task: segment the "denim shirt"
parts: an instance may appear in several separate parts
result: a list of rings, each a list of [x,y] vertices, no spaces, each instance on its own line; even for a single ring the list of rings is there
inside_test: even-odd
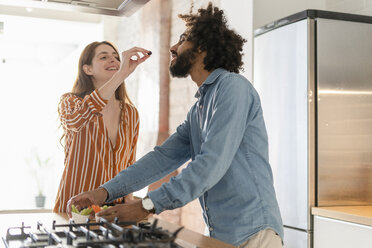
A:
[[[271,228],[283,239],[283,226],[273,184],[272,172],[268,159],[268,140],[259,97],[256,91],[249,81],[239,74],[231,73],[223,69],[215,69],[198,89],[196,95],[197,101],[190,110],[185,121],[177,129],[164,143],[121,172],[114,178],[102,186],[108,191],[108,202],[138,190],[160,179],[173,171],[190,159],[192,160],[182,172],[159,188],[147,194],[154,203],[157,215],[163,211],[182,207],[198,197],[203,211],[203,216],[210,232],[210,236],[233,245],[239,245],[261,230]]]

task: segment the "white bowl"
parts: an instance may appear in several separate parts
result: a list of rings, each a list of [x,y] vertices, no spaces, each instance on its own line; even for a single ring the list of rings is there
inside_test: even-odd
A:
[[[85,223],[87,222],[87,218],[89,218],[89,215],[83,215],[73,212],[72,213],[72,218],[75,222],[77,224],[81,223]]]

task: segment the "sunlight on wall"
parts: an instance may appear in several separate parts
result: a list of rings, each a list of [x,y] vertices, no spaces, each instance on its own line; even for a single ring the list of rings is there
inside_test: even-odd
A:
[[[58,143],[63,131],[59,127],[57,108],[59,99],[62,94],[71,90],[77,71],[77,64],[82,49],[90,42],[103,40],[102,24],[65,21],[0,15],[0,22],[4,23],[4,29],[0,36],[0,80],[1,84],[0,103],[1,108],[0,135],[0,190],[1,194],[0,209],[14,209],[35,208],[34,196],[38,194],[37,184],[32,172],[36,168],[42,190],[46,197],[46,208],[51,208],[54,204],[55,197],[63,168],[64,148]],[[38,168],[36,156],[42,161],[49,159],[49,167],[42,169]]]

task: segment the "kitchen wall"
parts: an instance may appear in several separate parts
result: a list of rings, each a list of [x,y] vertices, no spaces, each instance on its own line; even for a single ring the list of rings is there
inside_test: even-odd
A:
[[[279,1],[275,0],[253,0],[253,10],[254,14],[253,21],[253,28],[255,29],[267,24],[271,22],[276,20],[306,9],[315,9],[349,13],[365,15],[372,15],[372,0],[283,0]]]
[[[185,78],[171,78],[170,85],[170,114],[169,119],[170,129],[170,133],[174,132],[179,124],[181,124],[185,119],[187,112],[197,99],[194,96],[197,90],[196,84],[192,81],[190,77]],[[193,201],[182,208],[179,217],[179,224],[196,231],[200,233],[204,233],[204,222],[202,218],[202,212],[198,200]],[[184,22],[176,16],[181,13],[182,14],[188,13],[192,2],[191,0],[182,1],[172,0],[173,7],[172,16],[171,45],[175,44],[179,40],[179,36],[185,31],[185,27]],[[201,6],[206,6],[208,2],[207,0],[195,0],[194,3],[194,11]],[[219,1],[213,1],[214,4],[219,4]],[[177,171],[180,172],[185,165]]]
[[[242,73],[250,80],[252,76],[252,21],[253,1],[251,0],[246,1],[236,0],[213,0],[213,4],[220,7],[225,12],[229,25],[247,40],[243,51],[245,55],[243,59],[245,71]],[[189,109],[196,100],[194,96],[197,90],[196,84],[189,78],[172,78],[170,85],[170,133],[174,132],[178,125],[183,122]],[[201,7],[207,6],[209,0],[181,1],[177,0],[173,0],[172,25],[171,45],[177,42],[180,34],[184,32],[185,28],[183,21],[178,18],[176,14],[183,13],[187,13],[189,10],[191,2],[194,2],[194,11]],[[200,233],[204,233],[204,223],[202,219],[201,210],[198,200],[195,200],[182,208],[180,224]]]

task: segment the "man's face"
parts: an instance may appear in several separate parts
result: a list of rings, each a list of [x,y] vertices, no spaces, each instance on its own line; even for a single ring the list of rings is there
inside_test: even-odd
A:
[[[171,75],[174,77],[186,77],[188,76],[193,65],[195,61],[196,55],[196,54],[193,50],[193,44],[190,42],[186,40],[186,34],[182,34],[180,37],[179,42],[171,47],[170,51],[171,53],[172,59],[170,63],[170,67],[169,67]]]

